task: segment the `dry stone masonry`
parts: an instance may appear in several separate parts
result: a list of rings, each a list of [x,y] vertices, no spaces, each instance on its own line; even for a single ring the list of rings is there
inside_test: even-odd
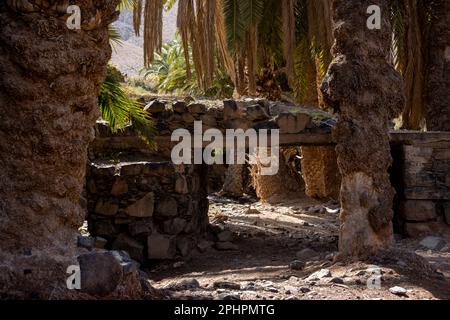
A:
[[[399,231],[409,236],[416,237],[450,231],[450,132],[431,132],[427,133],[407,132],[393,135],[392,147],[394,159],[393,181],[397,191],[397,216],[396,221],[398,225]]]
[[[194,121],[202,121],[204,130],[215,128],[223,132],[227,129],[281,129],[281,133],[292,134],[315,132],[329,133],[329,126],[323,126],[310,115],[311,110],[297,108],[296,113],[286,112],[294,106],[281,106],[261,99],[225,100],[222,107],[209,107],[205,104],[180,101],[167,102],[155,98],[144,107],[151,115],[156,125],[158,150],[151,150],[133,131],[130,127],[113,135],[105,122],[98,122],[95,128],[96,137],[89,150],[90,163],[88,163],[85,192],[87,203],[89,233],[99,239],[106,239],[106,249],[125,250],[134,260],[144,263],[152,260],[169,259],[188,256],[197,250],[201,250],[208,237],[208,184],[213,178],[224,179],[208,175],[208,167],[204,165],[175,165],[169,160],[174,143],[169,140],[175,129],[184,128],[194,132]],[[250,182],[232,181],[232,185],[241,185],[240,190]],[[225,246],[218,238],[217,248]],[[327,113],[319,113],[322,119]],[[224,173],[226,169],[214,171]],[[300,186],[298,192],[303,192]]]
[[[93,159],[88,167],[86,188],[89,232],[93,235],[103,237],[108,241],[107,248],[127,251],[134,260],[144,262],[149,260],[170,259],[187,256],[197,245],[197,241],[206,230],[208,224],[207,175],[207,167],[200,165],[175,165],[169,160],[131,152],[122,147],[122,152],[128,155],[116,160],[107,161],[106,154],[102,152],[103,158]],[[132,136],[118,137],[108,133],[103,124],[99,123],[97,127],[98,138],[104,143],[109,140],[116,141],[126,137],[126,141],[132,141]],[[140,144],[136,139],[135,144]],[[107,134],[102,136],[100,132]]]

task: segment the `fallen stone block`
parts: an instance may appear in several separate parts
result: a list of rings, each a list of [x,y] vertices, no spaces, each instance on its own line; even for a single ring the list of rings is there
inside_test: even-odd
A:
[[[105,296],[113,292],[117,288],[123,277],[123,270],[121,265],[119,262],[111,252],[106,252],[98,253],[93,253],[85,254],[78,257],[78,261],[80,266],[81,278],[81,291],[92,295]]]

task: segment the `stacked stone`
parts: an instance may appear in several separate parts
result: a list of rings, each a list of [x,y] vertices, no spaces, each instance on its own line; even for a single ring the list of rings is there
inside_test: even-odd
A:
[[[450,233],[450,187],[450,133],[429,133],[397,133],[393,136],[394,144],[394,168],[393,173],[398,173],[394,178],[397,191],[398,205],[397,221],[404,234],[415,237],[443,232]]]
[[[156,129],[159,136],[170,136],[175,129],[183,128],[193,131],[195,121],[202,121],[204,131],[212,128],[221,130],[223,132],[227,129],[242,129],[246,130],[252,128],[257,129],[280,129],[280,134],[294,134],[303,132],[308,129],[312,122],[311,116],[306,112],[273,112],[271,109],[275,106],[265,99],[249,99],[231,100],[223,100],[223,107],[209,107],[204,104],[198,103],[193,103],[189,104],[183,101],[176,101],[170,102],[156,99],[147,104],[144,110],[150,113],[156,124]]]
[[[108,241],[107,248],[127,251],[132,258],[140,262],[157,259],[170,259],[187,256],[196,246],[201,233],[205,231],[208,224],[208,205],[206,184],[203,180],[206,176],[201,166],[174,165],[168,161],[154,162],[144,161],[140,162],[136,161],[116,164],[105,164],[101,162],[94,162],[88,167],[87,178],[88,218],[89,231],[93,235],[103,237]]]

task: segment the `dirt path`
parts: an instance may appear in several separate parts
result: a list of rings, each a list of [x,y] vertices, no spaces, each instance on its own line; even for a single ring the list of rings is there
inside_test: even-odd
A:
[[[308,198],[287,202],[274,206],[260,203],[244,204],[216,197],[211,197],[210,216],[215,232],[231,231],[222,234],[232,250],[218,250],[212,247],[184,261],[159,264],[149,271],[152,284],[159,289],[164,289],[167,299],[256,299],[260,300],[283,299],[295,300],[300,299],[450,299],[450,239],[442,239],[439,248],[432,250],[425,248],[416,240],[398,240],[393,253],[386,256],[367,263],[337,263],[332,262],[337,252],[338,230],[338,206],[332,203],[324,204]],[[389,292],[392,287],[399,287],[396,293]],[[420,257],[424,257],[429,263]]]

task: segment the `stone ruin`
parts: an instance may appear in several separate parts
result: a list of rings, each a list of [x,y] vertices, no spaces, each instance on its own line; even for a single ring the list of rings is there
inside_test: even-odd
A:
[[[95,129],[96,138],[90,147],[86,181],[87,217],[90,234],[104,239],[107,249],[126,250],[132,258],[142,263],[154,260],[188,257],[191,253],[204,250],[205,246],[222,246],[217,236],[208,227],[208,185],[212,180],[225,181],[224,188],[234,189],[235,196],[241,196],[249,184],[242,175],[253,180],[257,196],[261,199],[271,198],[275,193],[282,194],[296,190],[298,195],[304,193],[314,198],[339,200],[341,179],[337,165],[335,145],[330,131],[336,121],[326,113],[312,109],[296,108],[260,99],[234,100],[224,100],[223,107],[211,106],[199,103],[188,104],[182,101],[168,102],[154,99],[144,109],[151,114],[156,126],[158,150],[152,150],[129,128],[112,135],[106,123],[98,122]],[[436,233],[447,228],[445,222],[449,224],[450,188],[448,179],[450,139],[447,134],[391,132],[391,141],[396,175],[391,178],[397,193],[395,208],[395,224],[398,232],[410,236]],[[280,129],[281,158],[292,147],[301,148],[301,178],[304,182],[296,182],[291,168],[283,165],[277,177],[248,176],[254,169],[236,165],[214,171],[220,174],[211,174],[207,165],[173,165],[170,159],[171,150],[175,143],[169,140],[174,129],[185,128],[192,132],[194,128],[194,121],[203,121],[203,130],[218,128],[223,132],[227,129]],[[224,172],[232,173],[223,178]],[[261,185],[271,185],[265,188]]]
[[[225,100],[223,107],[208,107],[204,104],[197,103],[189,104],[178,101],[171,103],[155,99],[145,107],[155,121],[158,149],[152,151],[137,135],[130,127],[121,132],[113,134],[105,122],[97,122],[95,129],[96,138],[89,148],[89,160],[87,168],[85,192],[89,233],[98,239],[108,249],[127,251],[133,259],[142,263],[153,260],[168,259],[187,256],[194,251],[201,251],[205,245],[228,246],[217,242],[219,238],[208,230],[208,185],[211,179],[226,180],[225,178],[208,174],[208,165],[173,165],[169,157],[174,143],[169,140],[174,129],[184,128],[193,131],[195,121],[202,121],[204,130],[211,128],[217,128],[224,132],[227,128],[236,129],[280,129],[282,135],[296,135],[300,133],[311,136],[330,133],[330,127],[310,116],[311,110],[298,108],[295,113],[286,112],[280,106],[261,99],[257,100]],[[325,185],[314,187],[311,179],[311,195],[319,197],[326,197],[332,195]],[[298,192],[305,189],[295,182],[286,166],[281,168],[280,175],[290,176]],[[287,180],[279,177],[275,179],[280,186],[279,190],[282,194]],[[319,166],[313,178],[316,179],[325,162],[318,161]],[[308,157],[305,163],[315,161],[315,157]],[[327,114],[317,110],[322,118]],[[332,181],[325,177],[322,181]],[[232,176],[231,180],[236,180],[236,176]],[[333,160],[327,159],[327,163]]]
[[[134,260],[141,262],[153,259],[171,259],[177,256],[186,256],[197,245],[197,241],[206,230],[208,223],[207,177],[207,167],[200,165],[173,165],[169,159],[136,153],[121,147],[122,152],[129,153],[116,162],[103,158],[95,158],[88,164],[86,189],[89,233],[107,240],[109,249],[126,250]],[[119,140],[123,138],[134,138],[137,145],[141,143],[138,137],[129,132],[122,133],[120,137],[111,134],[108,127],[99,122],[96,127],[97,138],[106,141]]]

